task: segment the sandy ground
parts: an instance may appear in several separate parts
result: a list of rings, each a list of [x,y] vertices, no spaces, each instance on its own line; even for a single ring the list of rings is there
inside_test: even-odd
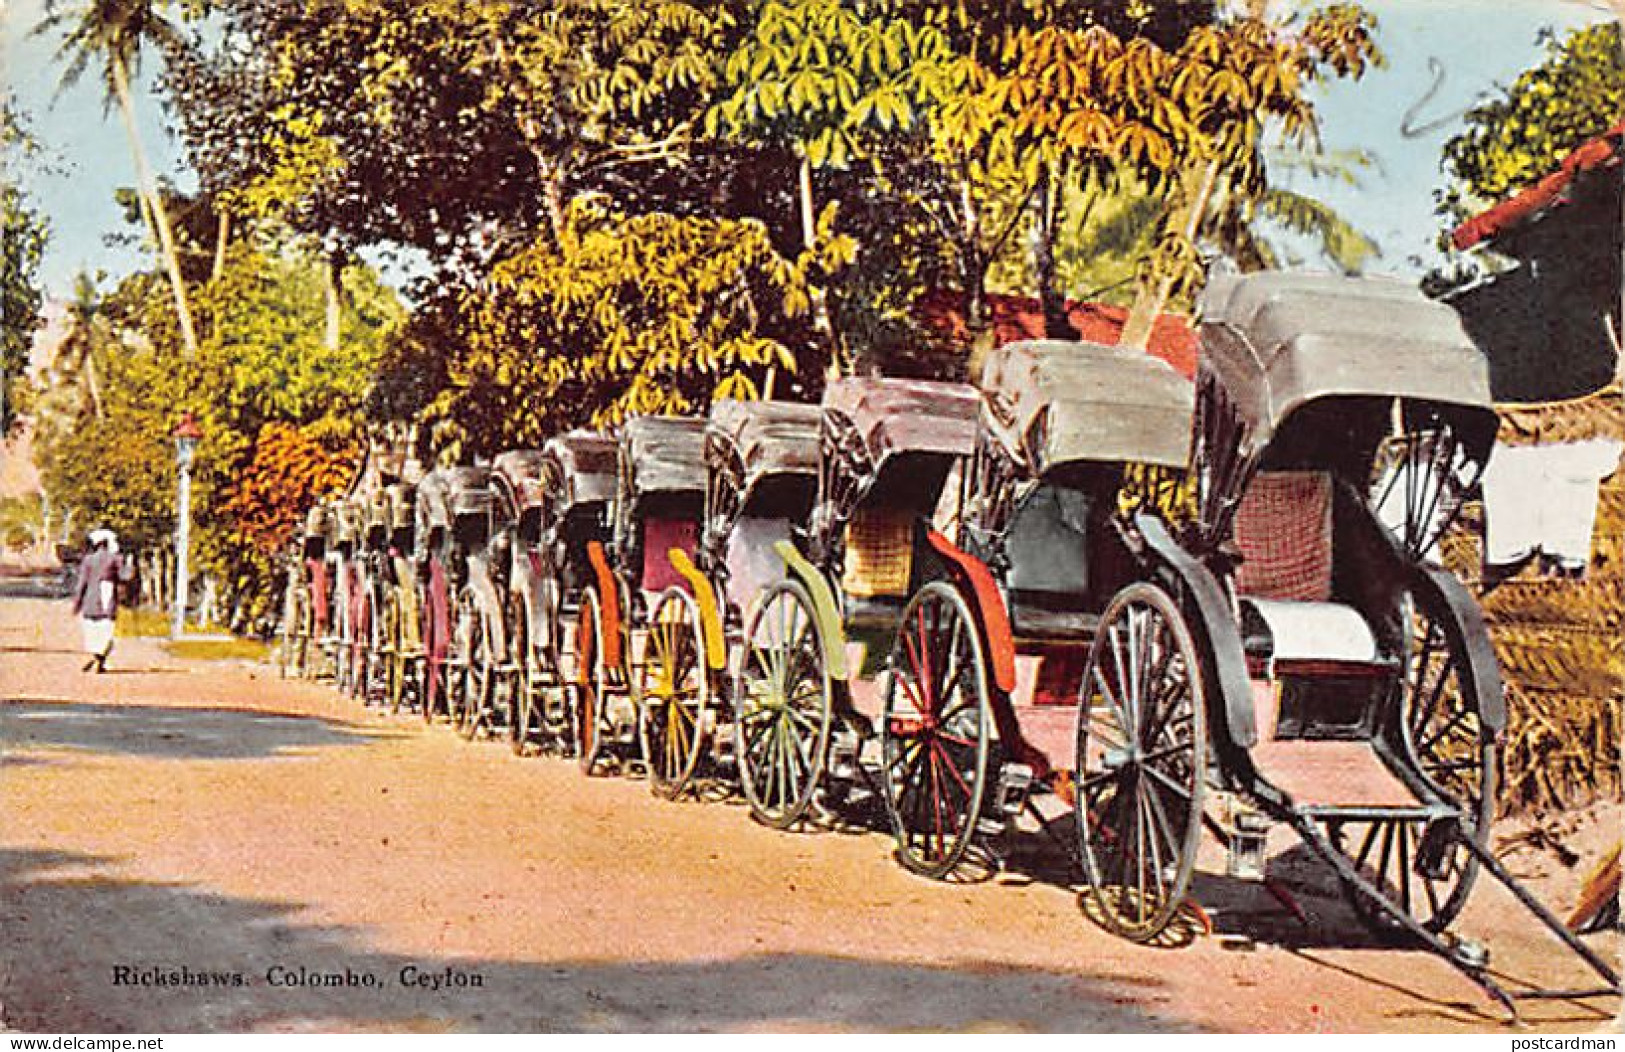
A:
[[[640,781],[584,777],[566,760],[516,758],[500,743],[463,743],[450,730],[368,711],[324,686],[284,682],[264,667],[179,662],[148,641],[121,640],[109,676],[82,675],[65,603],[13,598],[0,602],[0,1016],[11,1029],[100,1031],[549,1030],[1498,1030],[1500,1014],[1470,983],[1429,955],[1376,946],[1313,865],[1289,856],[1275,866],[1311,915],[1305,927],[1256,888],[1202,873],[1196,891],[1220,930],[1174,950],[1130,946],[1085,919],[1064,875],[952,885],[914,879],[889,858],[889,840],[877,834],[782,834],[756,826],[740,804],[655,801]],[[1497,971],[1521,981],[1573,986],[1588,976],[1498,891],[1482,890],[1464,926],[1493,947]],[[1619,1001],[1527,1003],[1530,1027],[1570,1031],[1612,1027]],[[287,985],[302,974],[334,977],[342,986]],[[1595,941],[1615,956],[1617,935]]]

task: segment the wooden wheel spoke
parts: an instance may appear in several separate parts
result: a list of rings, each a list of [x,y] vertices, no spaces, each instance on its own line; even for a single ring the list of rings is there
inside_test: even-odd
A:
[[[1469,716],[1476,716],[1475,712],[1464,706],[1459,708],[1430,735],[1417,743],[1417,749],[1419,753],[1427,753],[1436,744],[1454,729],[1461,725]]]
[[[929,747],[940,760],[944,768],[951,776],[962,792],[964,799],[968,801],[972,795],[972,791],[957,768],[953,758],[941,743],[940,738],[931,740]]]
[[[1190,788],[1182,786],[1156,767],[1147,766],[1141,768],[1142,772],[1148,774],[1157,781],[1165,788],[1189,803],[1192,799],[1192,792]]]

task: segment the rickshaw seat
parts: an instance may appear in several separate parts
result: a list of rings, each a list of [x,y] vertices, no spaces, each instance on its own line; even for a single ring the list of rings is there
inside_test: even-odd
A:
[[[847,593],[844,598],[843,620],[846,625],[855,629],[868,628],[890,630],[896,626],[906,604],[906,597],[896,596],[864,597]]]
[[[641,588],[652,593],[659,593],[674,587],[683,587],[685,582],[667,556],[672,547],[680,549],[692,557],[698,541],[698,524],[692,520],[657,517],[650,517],[643,520]]]
[[[1011,603],[1011,620],[1014,633],[1022,643],[1086,643],[1092,639],[1099,622],[1099,615],[1078,611],[1049,609],[1030,602],[1022,602],[1017,599]]]
[[[1083,606],[1090,591],[1089,527],[1090,495],[1077,489],[1043,484],[1015,510],[1011,518],[1004,543],[1004,551],[1009,563],[1008,583],[1015,606],[1032,605],[1052,609]]]
[[[1332,572],[1332,481],[1328,473],[1304,471],[1266,471],[1258,473],[1248,486],[1235,516],[1233,538],[1241,557],[1236,574],[1236,589],[1240,595],[1273,600],[1323,602],[1331,598]]]
[[[841,586],[846,596],[866,599],[907,597],[911,579],[915,523],[918,516],[912,510],[863,507],[855,512],[846,528],[844,561]]]
[[[732,605],[741,610],[747,609],[756,598],[784,575],[784,563],[773,547],[777,541],[792,539],[792,526],[789,519],[757,516],[742,516],[735,525],[728,538],[723,561],[727,571],[727,598]]]
[[[1378,647],[1373,632],[1363,616],[1351,606],[1326,602],[1265,600],[1249,596],[1241,599],[1243,646],[1248,658],[1270,679],[1278,672],[1312,666],[1346,669],[1379,665]]]

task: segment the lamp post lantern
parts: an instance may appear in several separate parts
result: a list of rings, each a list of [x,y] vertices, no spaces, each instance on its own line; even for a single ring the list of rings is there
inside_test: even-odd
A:
[[[172,434],[175,441],[178,472],[178,493],[175,549],[176,553],[176,570],[171,630],[171,639],[178,639],[182,637],[188,598],[188,561],[190,514],[190,475],[196,447],[203,433],[190,412],[185,412]]]

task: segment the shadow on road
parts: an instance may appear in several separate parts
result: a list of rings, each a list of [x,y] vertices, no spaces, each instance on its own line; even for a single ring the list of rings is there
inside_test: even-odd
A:
[[[298,904],[243,900],[178,886],[113,879],[98,871],[113,860],[50,852],[0,850],[0,921],[8,935],[0,954],[0,996],[9,1026],[29,1030],[169,1031],[284,1030],[688,1031],[776,1028],[1124,1031],[1181,1029],[1179,1021],[1155,1017],[1126,1002],[1123,985],[1072,974],[1010,968],[946,967],[823,956],[775,955],[674,963],[567,960],[537,963],[432,956],[413,958],[364,950],[353,930],[296,923]],[[117,966],[201,974],[242,975],[242,985],[129,986],[113,983]],[[483,985],[434,990],[402,985],[402,971],[409,967],[429,976],[478,976]],[[268,981],[271,968],[337,976],[342,986],[280,986]],[[1154,995],[1160,983],[1141,980],[1138,987]]]
[[[1380,934],[1362,921],[1345,896],[1332,868],[1299,842],[1272,857],[1268,870],[1273,882],[1303,913],[1302,918],[1261,883],[1230,878],[1224,874],[1198,870],[1193,876],[1188,897],[1207,917],[1214,934],[1238,952],[1249,952],[1256,944],[1276,947],[1314,965],[1355,978],[1409,999],[1415,1006],[1406,1013],[1409,1017],[1447,1016],[1499,1023],[1502,1015],[1464,978],[1459,980],[1460,999],[1435,999],[1406,986],[1331,960],[1318,951],[1373,950],[1395,953],[1419,953],[1415,949],[1396,945],[1392,934]],[[1081,887],[1084,879],[1075,846],[1074,817],[1068,813],[1049,821],[1047,831],[1024,830],[1013,842],[1006,875],[1064,889]],[[1542,1021],[1592,1025],[1611,1018],[1606,1000],[1549,1002],[1555,1014]],[[1152,944],[1175,952],[1200,934],[1194,926],[1174,924],[1165,940]],[[1551,986],[1552,976],[1498,974],[1512,990]],[[1591,979],[1583,970],[1576,972],[1578,985],[1589,985]],[[1081,913],[1090,915],[1089,901],[1079,894]],[[1430,970],[1446,966],[1430,962],[1422,967]]]
[[[72,590],[73,580],[71,576],[59,574],[45,574],[13,575],[0,575],[0,598],[60,599],[69,596]]]
[[[164,759],[251,759],[269,757],[300,748],[365,744],[388,734],[360,729],[330,720],[224,708],[177,708],[141,705],[103,705],[69,701],[0,699],[0,742],[13,747],[55,747]]]

